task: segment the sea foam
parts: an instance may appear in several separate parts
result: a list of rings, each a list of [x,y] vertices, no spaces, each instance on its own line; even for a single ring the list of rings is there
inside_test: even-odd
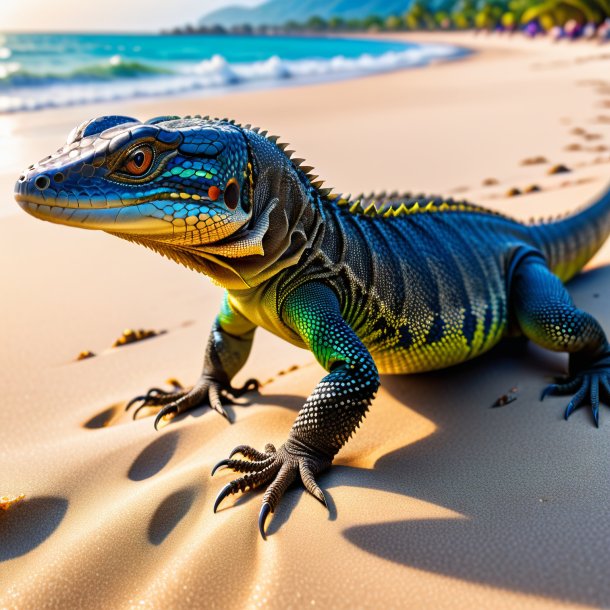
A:
[[[17,63],[3,64],[0,68],[0,112],[14,112],[144,97],[183,94],[191,92],[223,92],[235,86],[269,87],[282,85],[289,81],[299,84],[361,75],[426,65],[432,62],[460,57],[467,52],[463,49],[447,45],[430,44],[407,48],[402,51],[388,51],[379,55],[363,54],[357,57],[336,56],[328,58],[294,59],[290,60],[275,56],[262,61],[231,63],[219,54],[200,62],[169,70],[138,61],[129,61],[116,54],[106,61],[77,69],[65,74],[42,74],[24,70]]]

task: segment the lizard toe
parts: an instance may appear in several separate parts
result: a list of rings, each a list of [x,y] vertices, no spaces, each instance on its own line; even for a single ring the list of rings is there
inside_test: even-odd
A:
[[[600,403],[610,404],[610,371],[595,369],[579,373],[576,377],[566,380],[562,383],[553,384],[544,390],[542,398],[549,395],[568,395],[573,393],[572,397],[565,409],[564,416],[566,420],[579,408],[586,405],[590,406],[594,424],[599,428],[600,418]]]
[[[315,480],[315,475],[330,466],[331,461],[328,457],[319,455],[312,451],[305,452],[301,443],[291,451],[290,441],[276,450],[272,444],[266,444],[264,453],[246,445],[237,446],[231,453],[231,457],[240,452],[247,460],[224,459],[217,463],[212,470],[213,475],[220,467],[226,467],[236,472],[248,472],[245,476],[236,479],[223,488],[216,499],[214,513],[224,498],[239,491],[251,490],[264,484],[269,483],[263,497],[263,503],[259,517],[259,529],[263,538],[266,538],[265,527],[269,514],[274,512],[289,486],[300,478],[306,490],[327,507],[325,495]]]

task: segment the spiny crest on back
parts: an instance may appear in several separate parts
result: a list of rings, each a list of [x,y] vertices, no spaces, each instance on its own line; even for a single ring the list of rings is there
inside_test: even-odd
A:
[[[456,201],[451,198],[443,198],[435,196],[427,196],[423,194],[415,195],[408,193],[400,194],[396,192],[388,194],[383,192],[378,194],[372,193],[368,195],[361,194],[352,199],[350,195],[334,195],[330,197],[339,207],[343,207],[352,214],[380,218],[393,218],[424,213],[453,212],[472,212],[496,216],[505,217],[501,213],[464,201]]]

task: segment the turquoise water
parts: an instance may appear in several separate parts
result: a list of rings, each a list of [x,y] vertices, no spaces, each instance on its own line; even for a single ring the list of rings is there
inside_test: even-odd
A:
[[[347,39],[240,36],[182,36],[79,34],[0,34],[0,112],[37,109],[98,101],[180,93],[198,90],[219,91],[236,85],[277,86],[279,80],[307,81],[350,76],[425,64],[434,60],[451,58],[463,54],[461,50],[444,45],[420,45],[397,42]]]

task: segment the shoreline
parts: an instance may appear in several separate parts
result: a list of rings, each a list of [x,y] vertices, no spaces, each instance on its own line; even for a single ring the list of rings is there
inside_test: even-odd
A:
[[[468,49],[436,44],[421,45],[394,38],[345,36],[309,39],[319,41],[324,40],[338,48],[321,50],[316,47],[296,57],[292,37],[281,38],[289,44],[284,48],[267,48],[264,58],[257,58],[258,53],[249,48],[236,60],[228,46],[201,49],[204,59],[180,58],[179,53],[171,59],[152,56],[144,59],[136,52],[138,39],[109,49],[106,55],[90,54],[89,59],[77,63],[67,72],[55,72],[50,68],[33,70],[27,62],[21,63],[18,53],[13,63],[8,63],[2,84],[11,86],[0,97],[0,115],[106,103],[128,103],[141,100],[186,97],[204,98],[257,90],[310,85],[390,72],[402,69],[424,66],[436,61],[457,59],[469,53]],[[349,45],[353,43],[360,46],[357,54]]]
[[[203,407],[154,432],[150,417],[133,421],[123,412],[126,401],[172,376],[189,385],[197,378],[208,332],[222,300],[222,291],[206,279],[150,251],[97,231],[83,231],[42,222],[21,213],[0,218],[0,282],[9,289],[2,303],[3,337],[0,352],[0,379],[5,407],[0,410],[2,485],[0,496],[26,494],[26,498],[0,515],[1,607],[102,607],[158,609],[205,606],[233,609],[264,607],[402,608],[406,606],[443,608],[587,608],[607,605],[610,519],[610,410],[602,408],[599,430],[585,407],[563,422],[563,398],[538,399],[550,376],[564,374],[567,358],[530,346],[517,352],[508,345],[463,366],[425,375],[383,377],[381,389],[360,430],[339,454],[332,470],[317,479],[329,499],[330,513],[299,487],[289,491],[268,525],[268,541],[262,541],[256,527],[261,493],[229,500],[213,515],[214,497],[232,477],[224,471],[210,478],[212,466],[241,442],[258,447],[283,443],[301,405],[324,373],[310,354],[259,330],[248,363],[235,379],[236,386],[253,376],[265,382],[261,390],[232,407],[234,425]],[[0,116],[0,206],[13,207],[12,186],[21,169],[59,147],[75,124],[98,114],[123,114],[146,118],[163,114],[227,116],[278,133],[339,192],[424,191],[467,199],[520,218],[556,215],[579,208],[606,187],[610,177],[610,61],[605,48],[427,34],[422,39],[470,42],[477,52],[461,61],[311,86],[240,93],[224,97],[156,99]],[[576,305],[591,313],[610,332],[610,246],[608,242],[570,289]],[[125,328],[167,330],[157,337],[118,348],[110,347]],[[502,408],[490,408],[498,397],[517,385],[517,400]],[[509,197],[507,191],[533,185],[541,190]],[[98,356],[75,362],[83,349]],[[562,163],[570,172],[548,173]]]

